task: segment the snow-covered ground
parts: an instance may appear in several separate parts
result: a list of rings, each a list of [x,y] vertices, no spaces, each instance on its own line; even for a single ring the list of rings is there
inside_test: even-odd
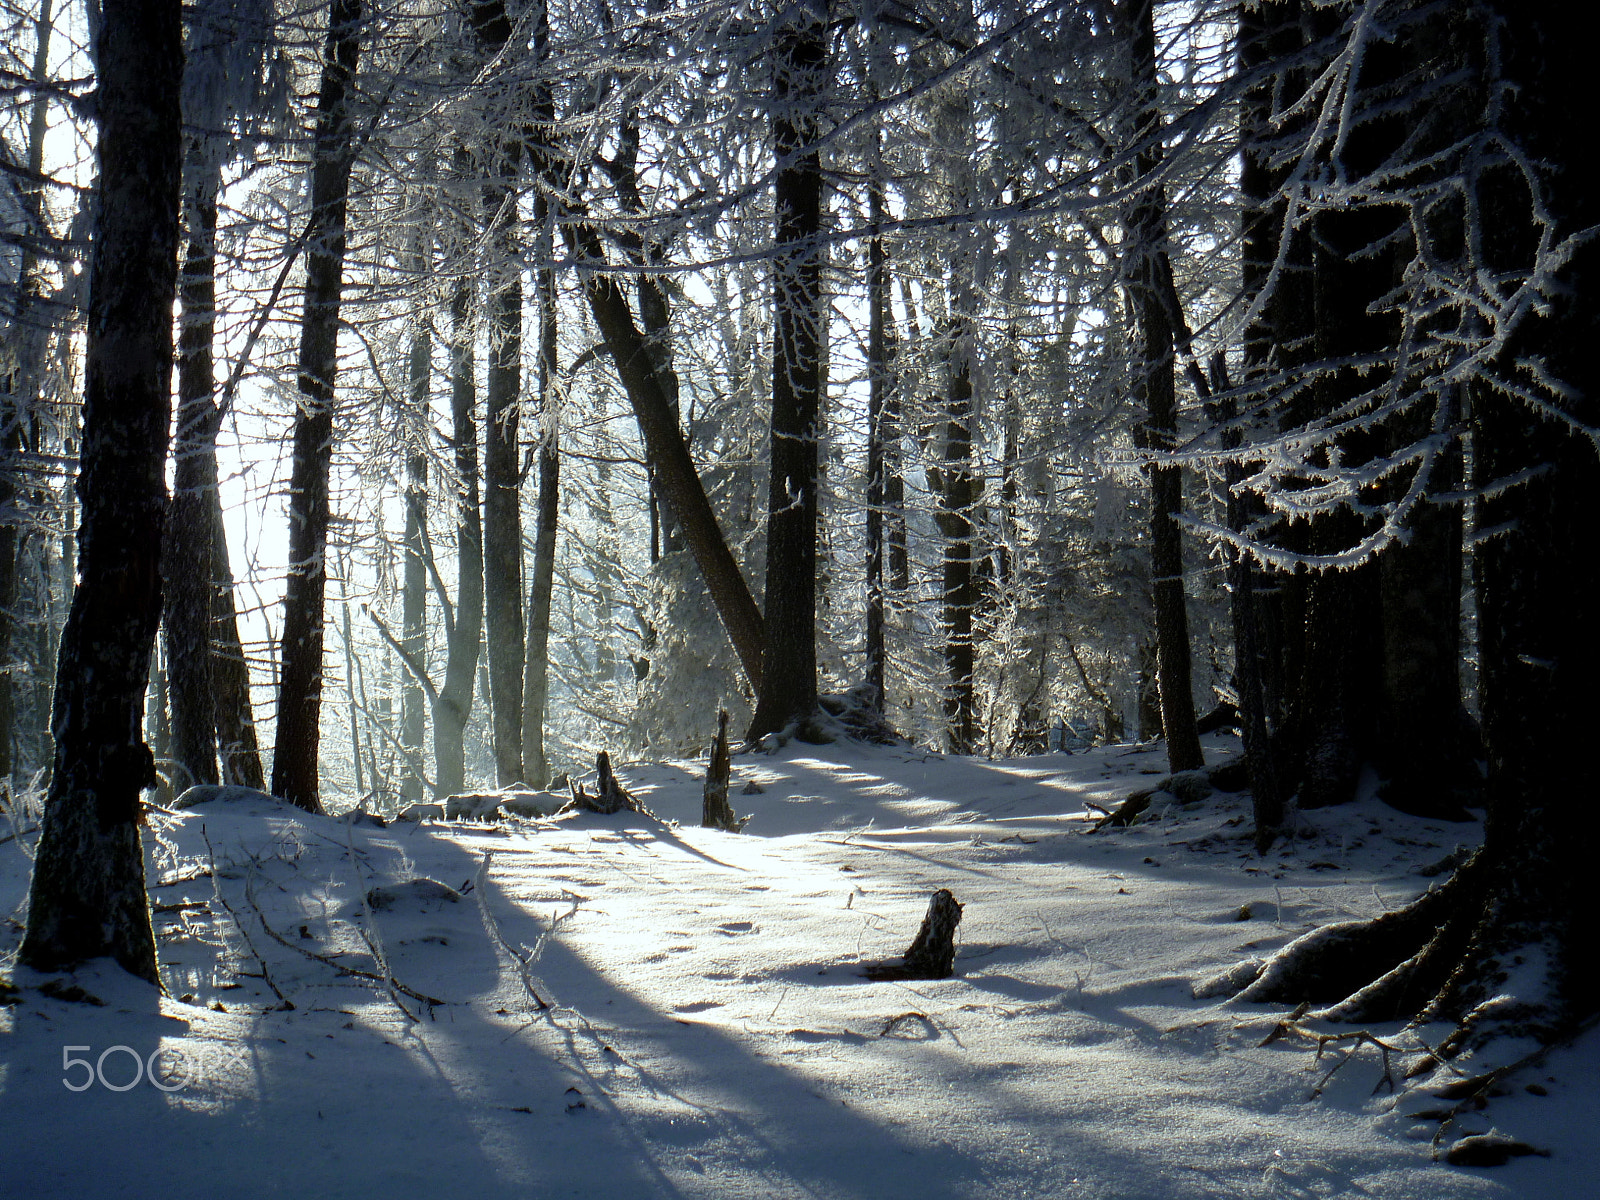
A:
[[[213,803],[151,821],[149,869],[167,999],[101,963],[66,977],[7,970],[18,990],[0,1011],[0,1195],[26,1197],[701,1197],[1002,1198],[1373,1197],[1384,1200],[1595,1196],[1600,1042],[1559,1053],[1457,1132],[1496,1127],[1552,1151],[1493,1170],[1462,1170],[1429,1161],[1433,1125],[1401,1115],[1438,1102],[1373,1093],[1383,1074],[1375,1050],[1362,1049],[1311,1099],[1335,1058],[1288,1039],[1259,1045],[1283,1013],[1191,997],[1193,984],[1317,925],[1396,907],[1430,882],[1417,873],[1479,830],[1411,819],[1372,802],[1302,816],[1298,837],[1263,860],[1251,853],[1246,799],[1221,792],[1123,831],[1089,834],[1084,801],[1109,804],[1161,775],[1161,754],[1132,747],[997,762],[841,744],[735,757],[733,804],[754,817],[742,835],[699,829],[700,767],[690,762],[621,768],[621,778],[655,814],[378,828],[259,803]],[[936,982],[867,982],[861,964],[898,957],[914,936],[932,890],[946,887],[965,905],[955,978]],[[0,844],[0,912],[17,913],[27,886],[25,841]],[[0,928],[0,964],[9,959],[21,934],[15,919]],[[1219,737],[1207,749],[1219,761],[1237,742]],[[454,889],[392,887],[425,878]]]

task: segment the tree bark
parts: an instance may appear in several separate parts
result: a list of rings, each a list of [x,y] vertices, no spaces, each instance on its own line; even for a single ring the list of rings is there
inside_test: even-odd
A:
[[[804,734],[814,722],[817,704],[815,621],[816,600],[818,443],[825,381],[821,365],[825,315],[822,293],[822,213],[824,186],[818,141],[820,105],[828,83],[827,0],[807,0],[790,10],[774,36],[773,105],[775,248],[772,269],[774,336],[772,359],[771,438],[763,653],[760,688],[748,735],[752,740],[797,724]]]
[[[1503,1035],[1552,1040],[1571,1033],[1600,1009],[1591,978],[1600,936],[1586,915],[1593,853],[1581,831],[1588,806],[1590,767],[1573,749],[1590,737],[1593,681],[1600,666],[1600,556],[1572,551],[1593,542],[1590,513],[1600,486],[1600,460],[1583,429],[1600,423],[1600,374],[1591,347],[1599,317],[1600,247],[1585,238],[1542,289],[1547,303],[1523,316],[1469,392],[1478,529],[1499,531],[1476,547],[1480,645],[1480,690],[1489,803],[1483,848],[1443,888],[1378,921],[1307,936],[1284,950],[1245,998],[1343,998],[1330,1013],[1347,1020],[1450,1019],[1459,1027],[1442,1045],[1447,1055]],[[1586,43],[1571,36],[1566,6],[1545,2],[1495,0],[1452,11],[1424,42],[1436,57],[1424,64],[1438,74],[1459,73],[1451,110],[1436,102],[1434,113],[1468,135],[1502,95],[1497,130],[1521,155],[1453,172],[1449,160],[1438,165],[1450,184],[1472,189],[1477,205],[1477,262],[1505,289],[1542,266],[1536,214],[1553,222],[1556,236],[1569,236],[1600,224],[1600,183],[1583,124],[1565,118],[1591,103]],[[1518,377],[1522,387],[1539,388],[1521,366],[1531,360],[1560,383],[1534,412],[1493,376]],[[1536,210],[1523,168],[1529,163],[1542,191]],[[1269,980],[1327,980],[1272,989]],[[1388,930],[1405,934],[1398,945],[1381,946]]]
[[[1132,259],[1128,273],[1137,313],[1141,356],[1134,387],[1143,400],[1147,416],[1140,429],[1142,447],[1159,452],[1174,448],[1177,430],[1174,314],[1169,312],[1163,285],[1170,276],[1165,191],[1159,179],[1163,157],[1155,59],[1154,0],[1121,0],[1119,11],[1130,48],[1134,169],[1139,190],[1125,221]],[[1182,470],[1177,465],[1151,465],[1151,568],[1161,720],[1171,772],[1200,769],[1204,763],[1194,716],[1189,635],[1181,548]]]
[[[502,788],[523,781],[522,727],[525,651],[523,619],[522,540],[518,438],[521,403],[522,316],[523,298],[517,211],[524,145],[520,125],[504,105],[490,113],[490,123],[516,132],[502,132],[495,141],[482,190],[487,250],[489,362],[486,380],[486,417],[483,438],[483,493],[484,622],[497,782]],[[512,35],[512,23],[504,0],[473,0],[468,12],[484,59],[501,55]]]
[[[946,421],[941,465],[933,482],[940,492],[938,522],[944,541],[942,552],[942,621],[944,640],[942,651],[946,670],[944,702],[947,741],[952,754],[976,753],[977,729],[975,678],[974,611],[978,592],[974,569],[974,530],[972,514],[978,495],[972,467],[973,405],[971,327],[965,318],[954,319],[948,340]]]
[[[432,336],[425,315],[413,326],[408,367],[409,377],[410,423],[414,440],[406,459],[404,554],[402,593],[402,644],[412,663],[427,670],[426,600],[427,596],[426,548],[427,462],[424,440],[430,425]],[[421,684],[408,672],[401,696],[401,742],[405,763],[400,796],[407,802],[421,801],[424,789],[422,760],[426,726],[426,700]],[[424,255],[418,265],[427,266]]]
[[[886,693],[885,596],[885,512],[888,501],[888,441],[891,431],[889,401],[894,340],[890,327],[889,264],[880,228],[886,216],[885,186],[882,179],[881,130],[874,129],[873,174],[868,183],[868,212],[873,234],[868,247],[868,277],[869,324],[867,362],[869,393],[867,424],[867,467],[865,649],[867,686],[871,694],[870,704],[881,715],[884,711]]]
[[[1256,848],[1263,855],[1281,833],[1287,811],[1287,796],[1280,770],[1281,693],[1272,664],[1282,656],[1282,637],[1275,621],[1277,610],[1275,584],[1245,554],[1234,550],[1229,559],[1230,618],[1234,640],[1234,676],[1244,754],[1250,776]],[[1270,84],[1256,83],[1246,89],[1240,108],[1241,292],[1247,303],[1259,297],[1278,254],[1281,229],[1275,194],[1283,176],[1269,165],[1274,93]],[[1264,5],[1240,8],[1238,31],[1240,72],[1248,79],[1278,57],[1286,58],[1299,40],[1290,5],[1280,5],[1269,21]],[[1259,320],[1247,330],[1243,350],[1245,384],[1269,372],[1273,361],[1271,320]],[[1243,533],[1256,508],[1239,491],[1248,471],[1236,457],[1224,466],[1229,528]],[[1233,424],[1238,418],[1238,402],[1230,397],[1219,402],[1216,413],[1224,449],[1236,450],[1243,444],[1244,432]],[[1214,393],[1232,391],[1219,369]]]
[[[172,311],[176,293],[182,153],[180,92],[183,58],[180,6],[172,0],[106,0],[96,44],[100,165],[91,266],[83,440],[77,490],[82,502],[78,585],[62,640],[54,708],[55,764],[30,891],[29,921],[19,956],[25,964],[47,971],[107,953],[129,972],[159,986],[139,831],[139,792],[157,783],[152,754],[140,737],[146,678],[161,611],[160,542],[167,500],[163,470],[171,415]]]
[[[556,139],[554,98],[548,79],[541,75],[534,89],[528,144],[540,185],[535,197],[534,212],[542,264],[534,274],[540,324],[537,371],[541,424],[538,452],[538,488],[535,547],[527,600],[527,630],[522,705],[522,745],[526,782],[535,787],[545,787],[550,777],[544,730],[548,699],[549,645],[560,485],[558,375],[558,291],[552,263],[555,251],[553,198],[565,182],[565,169]],[[548,60],[550,34],[548,7],[544,0],[536,0],[532,14],[534,59],[542,68]]]
[[[299,404],[294,425],[294,447],[289,502],[289,560],[282,635],[281,666],[272,792],[309,811],[320,812],[318,769],[325,613],[326,549],[329,514],[329,476],[333,445],[338,336],[346,238],[346,210],[354,150],[349,91],[357,65],[362,18],[361,0],[333,0],[328,19],[311,178],[311,217],[308,230],[305,294],[298,367]]]
[[[214,400],[213,343],[215,320],[215,255],[216,205],[221,183],[220,163],[209,162],[203,145],[191,145],[184,177],[184,209],[189,242],[179,281],[178,410],[173,448],[174,489],[163,541],[164,615],[168,694],[174,757],[184,770],[178,788],[218,782],[212,629],[215,571],[213,562],[212,497],[218,485],[216,441],[221,415]]]
[[[451,296],[451,366],[452,446],[457,484],[457,595],[453,615],[447,614],[447,642],[445,678],[434,713],[435,785],[440,796],[459,794],[465,790],[464,732],[473,704],[483,620],[483,560],[473,358],[472,293],[470,280],[458,280]]]

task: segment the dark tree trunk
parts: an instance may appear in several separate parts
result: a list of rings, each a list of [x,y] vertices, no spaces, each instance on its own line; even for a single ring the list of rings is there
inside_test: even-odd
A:
[[[558,369],[558,297],[555,271],[549,264],[555,252],[552,195],[564,181],[554,126],[554,105],[549,84],[541,79],[536,91],[529,141],[542,186],[535,198],[535,214],[544,262],[535,275],[540,322],[538,377],[541,423],[539,446],[536,539],[528,595],[528,614],[522,710],[522,745],[527,784],[544,788],[550,777],[544,729],[547,706],[551,612],[559,512],[559,414],[556,381]],[[547,61],[549,29],[547,6],[539,0],[534,15],[534,51],[537,62]]]
[[[357,63],[362,22],[361,0],[333,0],[328,19],[311,178],[311,216],[308,228],[305,297],[298,367],[299,406],[296,413],[289,504],[289,560],[282,635],[281,666],[272,792],[312,812],[321,811],[318,776],[330,466],[334,432],[335,386],[346,233],[346,209],[354,151],[349,91]]]
[[[889,473],[887,443],[890,432],[889,394],[894,384],[891,376],[894,341],[890,326],[889,263],[882,236],[877,233],[886,216],[885,189],[881,174],[881,130],[874,132],[873,176],[868,183],[869,223],[875,233],[869,244],[868,274],[869,320],[867,363],[869,390],[867,426],[867,466],[865,651],[867,683],[875,711],[884,712],[887,656],[885,641],[885,512],[888,501]]]
[[[441,797],[465,791],[464,737],[473,702],[483,622],[483,558],[473,360],[472,294],[469,280],[458,280],[451,297],[451,346],[452,448],[459,489],[457,500],[457,596],[453,617],[448,619],[445,679],[434,714],[436,788]]]
[[[948,389],[942,463],[933,482],[941,494],[937,519],[943,539],[942,558],[942,598],[943,654],[946,672],[944,702],[947,740],[952,754],[974,754],[978,735],[975,689],[974,611],[978,592],[974,569],[974,531],[972,515],[978,492],[972,464],[973,399],[970,324],[964,319],[955,320],[948,342]]]
[[[1169,312],[1165,284],[1170,278],[1165,191],[1158,178],[1162,168],[1161,113],[1157,103],[1154,16],[1154,0],[1120,0],[1119,13],[1130,48],[1134,167],[1140,189],[1125,221],[1132,259],[1128,272],[1138,323],[1141,360],[1136,371],[1135,389],[1143,398],[1146,416],[1140,431],[1142,447],[1160,452],[1175,447],[1177,428],[1174,313]],[[1179,519],[1182,509],[1182,471],[1176,465],[1153,465],[1151,469],[1151,563],[1159,699],[1170,770],[1176,772],[1204,767],[1192,697],[1191,662]]]
[[[635,415],[659,491],[673,511],[752,689],[759,691],[762,675],[763,619],[721,531],[674,414],[620,284],[601,272],[605,258],[599,234],[592,226],[570,223],[562,227],[572,252],[591,271],[584,284],[590,308]]]
[[[1593,542],[1591,511],[1600,486],[1600,465],[1592,441],[1573,429],[1600,422],[1600,377],[1591,348],[1599,316],[1600,250],[1591,239],[1581,243],[1548,292],[1544,311],[1525,315],[1490,369],[1536,388],[1518,365],[1536,359],[1564,388],[1535,413],[1493,380],[1479,379],[1469,389],[1479,529],[1499,531],[1476,548],[1480,630],[1481,692],[1489,810],[1483,849],[1443,888],[1380,920],[1307,937],[1286,948],[1244,998],[1343,999],[1331,1013],[1344,1019],[1449,1018],[1461,1026],[1443,1045],[1447,1053],[1501,1034],[1550,1040],[1571,1032],[1600,1007],[1591,976],[1600,938],[1586,916],[1593,864],[1589,840],[1580,835],[1592,790],[1585,758],[1572,752],[1590,736],[1593,682],[1600,664],[1600,556],[1572,551]],[[1498,129],[1524,156],[1516,163],[1475,164],[1458,177],[1476,191],[1482,267],[1504,282],[1534,269],[1539,240],[1522,163],[1537,164],[1542,207],[1562,237],[1600,223],[1600,186],[1584,126],[1565,118],[1590,103],[1585,41],[1571,36],[1567,6],[1501,0],[1449,11],[1449,25],[1431,30],[1436,73],[1465,68],[1453,112],[1436,103],[1435,112],[1469,130],[1491,107],[1485,93],[1507,97]],[[1486,77],[1485,42],[1493,43],[1501,77]],[[1405,935],[1396,946],[1385,940],[1396,929]]]
[[[1257,851],[1264,854],[1280,834],[1287,813],[1287,796],[1280,770],[1281,691],[1274,668],[1282,653],[1274,583],[1244,553],[1232,552],[1228,567],[1231,624],[1234,638],[1235,679],[1244,754],[1250,776]],[[1242,293],[1247,302],[1259,296],[1278,254],[1282,213],[1275,208],[1275,192],[1282,178],[1268,165],[1274,94],[1269,82],[1247,88],[1240,108]],[[1293,3],[1276,8],[1270,21],[1264,6],[1241,6],[1239,14],[1239,71],[1247,78],[1264,69],[1275,58],[1287,58],[1299,39]],[[1246,384],[1271,370],[1273,331],[1271,320],[1259,320],[1246,333],[1243,358]],[[1248,473],[1243,463],[1232,459],[1224,468],[1229,528],[1242,533],[1256,512],[1238,488]],[[1237,401],[1228,397],[1217,404],[1216,419],[1224,427],[1223,448],[1236,449],[1243,443],[1243,430],[1228,426],[1239,418]],[[1224,395],[1232,390],[1220,370],[1213,391]]]
[[[1380,794],[1389,804],[1412,814],[1447,819],[1465,819],[1465,807],[1481,804],[1482,779],[1476,764],[1482,748],[1474,744],[1473,724],[1462,703],[1461,678],[1462,515],[1458,504],[1424,504],[1415,512],[1409,542],[1389,546],[1379,559],[1383,628],[1384,692],[1377,747],[1385,780]],[[1454,451],[1442,457],[1427,485],[1432,493],[1460,491],[1462,457]],[[1407,421],[1405,428],[1391,432],[1394,442],[1427,432]]]
[[[525,652],[523,619],[522,542],[518,440],[521,399],[522,319],[523,298],[517,208],[524,145],[519,126],[503,108],[490,119],[519,132],[502,134],[496,143],[482,197],[487,236],[489,293],[487,298],[489,345],[483,461],[484,624],[497,781],[502,788],[523,781],[522,728]],[[484,58],[502,54],[512,34],[512,23],[503,0],[473,0],[469,13]]]
[[[163,473],[171,412],[172,312],[176,289],[182,159],[180,93],[183,58],[180,6],[172,0],[107,0],[96,46],[100,165],[90,277],[83,439],[77,489],[81,502],[79,582],[63,635],[54,704],[55,764],[30,891],[29,922],[19,956],[34,969],[53,970],[87,958],[109,954],[129,972],[160,986],[139,835],[140,789],[157,784],[152,754],[140,737],[147,672],[161,611],[160,544],[167,499]]]
[[[774,36],[772,129],[777,167],[774,186],[776,233],[772,272],[774,324],[770,468],[764,625],[766,633],[759,694],[747,736],[755,739],[798,723],[803,732],[812,724],[816,708],[816,600],[818,444],[825,379],[822,371],[825,312],[822,295],[822,212],[824,187],[820,153],[814,146],[820,132],[819,111],[828,75],[827,0],[807,0],[791,10]]]
[[[215,323],[215,252],[216,206],[222,171],[207,162],[203,147],[191,147],[184,182],[184,203],[189,242],[179,281],[178,410],[173,450],[174,489],[163,542],[164,624],[173,757],[182,768],[177,788],[218,782],[212,631],[214,581],[212,511],[217,483],[216,441],[221,414],[214,400],[212,343]]]

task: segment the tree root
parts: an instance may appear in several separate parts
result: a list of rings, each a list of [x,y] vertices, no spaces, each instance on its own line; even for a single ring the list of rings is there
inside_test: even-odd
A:
[[[1334,1005],[1318,1017],[1344,1021],[1383,1021],[1415,1016],[1423,1010],[1443,986],[1470,934],[1471,918],[1484,885],[1485,865],[1478,854],[1442,885],[1427,892],[1407,906],[1371,920],[1337,923],[1301,936],[1267,961],[1256,979],[1236,996],[1244,1003],[1314,1003]]]

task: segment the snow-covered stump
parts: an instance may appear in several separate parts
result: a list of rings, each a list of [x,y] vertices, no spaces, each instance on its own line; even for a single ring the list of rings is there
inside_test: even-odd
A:
[[[954,935],[962,917],[963,907],[948,889],[939,889],[932,894],[927,911],[914,940],[899,962],[876,964],[867,968],[867,977],[875,981],[898,980],[931,980],[948,978],[952,975],[955,955]]]

